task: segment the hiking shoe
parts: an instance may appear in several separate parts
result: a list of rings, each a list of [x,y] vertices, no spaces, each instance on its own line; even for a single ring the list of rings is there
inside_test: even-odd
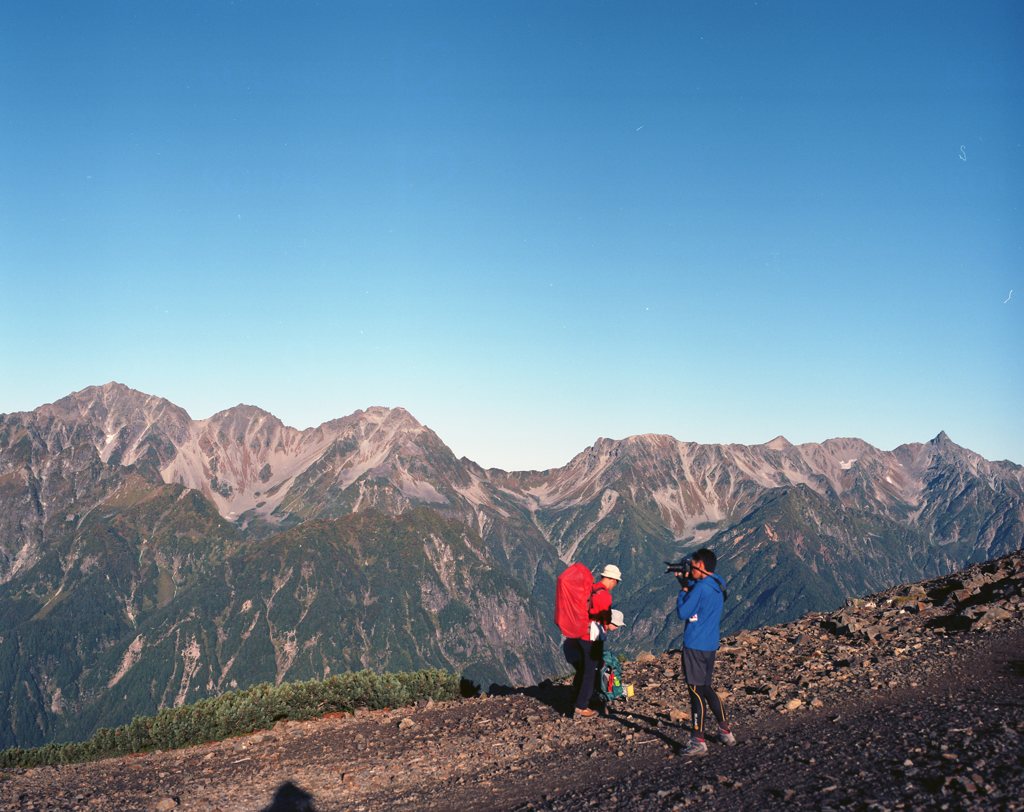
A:
[[[730,731],[726,731],[720,728],[716,736],[717,741],[722,744],[730,746],[735,746],[737,743],[735,735]]]
[[[691,739],[687,747],[682,750],[679,755],[684,758],[704,756],[708,754],[708,749],[705,741],[697,739]]]
[[[575,711],[574,715],[578,717],[587,718],[598,716],[598,711],[588,708],[581,709],[577,708]]]

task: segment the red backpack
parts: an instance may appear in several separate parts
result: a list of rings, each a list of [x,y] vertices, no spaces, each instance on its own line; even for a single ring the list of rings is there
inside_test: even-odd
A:
[[[591,598],[594,586],[594,581],[591,571],[583,564],[579,562],[571,565],[557,577],[555,604],[555,622],[565,637],[570,638],[589,639],[589,631]]]

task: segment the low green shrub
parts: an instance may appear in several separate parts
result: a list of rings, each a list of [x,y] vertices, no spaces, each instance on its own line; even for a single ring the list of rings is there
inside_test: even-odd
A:
[[[326,679],[273,685],[264,683],[179,707],[162,709],[153,717],[137,717],[130,723],[113,729],[101,728],[87,741],[61,744],[52,743],[33,749],[11,748],[0,752],[0,768],[27,767],[73,763],[157,749],[168,750],[227,738],[269,728],[280,720],[304,720],[333,712],[351,712],[358,708],[373,709],[402,707],[423,700],[450,700],[459,698],[459,676],[438,669],[414,672],[380,673],[365,670],[332,676]]]

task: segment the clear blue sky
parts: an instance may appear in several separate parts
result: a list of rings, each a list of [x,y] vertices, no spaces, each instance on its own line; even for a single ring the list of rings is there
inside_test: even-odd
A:
[[[198,419],[240,402],[253,403],[301,429],[370,405],[405,406],[462,456],[505,469],[559,466],[600,437],[659,432],[694,441],[758,443],[782,433],[795,443],[855,435],[886,449],[940,432],[990,458],[1024,463],[1024,4],[1016,2],[478,2],[6,2],[0,12],[0,412],[29,410],[85,386],[113,380],[171,399]]]

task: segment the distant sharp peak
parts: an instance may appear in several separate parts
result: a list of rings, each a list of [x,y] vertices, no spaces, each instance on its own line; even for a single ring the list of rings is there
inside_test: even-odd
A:
[[[972,472],[977,473],[983,470],[990,470],[994,463],[977,453],[958,444],[950,438],[948,434],[943,430],[924,445],[934,462],[951,461],[959,461],[966,465]]]
[[[763,445],[770,450],[779,451],[789,450],[795,447],[793,445],[788,439],[782,435],[779,435]]]
[[[927,467],[942,460],[963,459],[973,464],[990,464],[988,460],[975,452],[959,445],[953,441],[945,431],[941,431],[933,438],[925,442],[916,442],[904,444],[894,449],[892,453],[904,462],[908,460],[915,464]]]

